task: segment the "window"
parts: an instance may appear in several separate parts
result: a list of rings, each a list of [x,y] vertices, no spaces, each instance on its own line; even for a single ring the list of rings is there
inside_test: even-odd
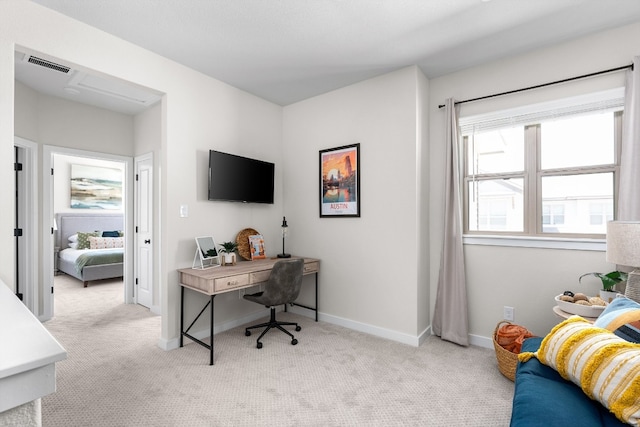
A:
[[[510,117],[506,114],[499,119],[461,121],[465,173],[464,180],[465,219],[465,233],[489,235],[559,236],[601,238],[606,234],[606,222],[613,219],[619,161],[622,115],[622,100],[618,98],[609,102],[598,102],[566,109],[545,111],[523,117]]]

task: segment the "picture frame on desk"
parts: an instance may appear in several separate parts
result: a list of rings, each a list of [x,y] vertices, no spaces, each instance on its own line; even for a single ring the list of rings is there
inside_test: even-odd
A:
[[[360,217],[360,143],[348,145],[319,151],[320,188],[319,207],[319,214],[321,218],[338,217]]]
[[[259,235],[252,235],[248,237],[251,256],[251,260],[264,259],[266,258],[266,254],[264,240],[264,236],[257,234]]]

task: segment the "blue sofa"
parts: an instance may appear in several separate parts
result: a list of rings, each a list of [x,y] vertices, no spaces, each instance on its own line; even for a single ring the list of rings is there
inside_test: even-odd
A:
[[[566,427],[575,426],[586,427],[617,426],[629,426],[620,421],[606,408],[599,403],[591,399],[577,386],[571,382],[564,379],[553,369],[540,363],[537,359],[533,358],[525,363],[519,362],[516,370],[515,383],[511,422],[511,427],[533,427],[537,426],[552,427]],[[542,338],[536,337],[525,340],[522,347],[522,352],[536,352],[540,346]]]

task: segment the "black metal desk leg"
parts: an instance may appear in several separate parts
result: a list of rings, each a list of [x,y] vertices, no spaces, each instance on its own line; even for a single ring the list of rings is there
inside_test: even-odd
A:
[[[184,286],[181,286],[181,297],[180,318],[180,339],[179,343],[181,348],[183,347],[183,343],[184,321],[184,294],[185,290]]]
[[[318,309],[319,305],[318,300],[318,273],[316,270],[315,277],[315,320],[317,323],[318,319]]]
[[[210,313],[210,365],[214,365],[214,299],[215,295],[211,295],[210,300],[210,304],[211,308]]]

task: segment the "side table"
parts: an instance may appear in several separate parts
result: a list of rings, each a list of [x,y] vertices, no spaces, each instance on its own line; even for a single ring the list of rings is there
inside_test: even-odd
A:
[[[572,316],[574,315],[572,314],[562,310],[557,305],[553,307],[553,312],[558,316],[563,319],[567,319]],[[592,323],[598,318],[596,317],[592,317],[580,316],[583,318],[588,321]]]

